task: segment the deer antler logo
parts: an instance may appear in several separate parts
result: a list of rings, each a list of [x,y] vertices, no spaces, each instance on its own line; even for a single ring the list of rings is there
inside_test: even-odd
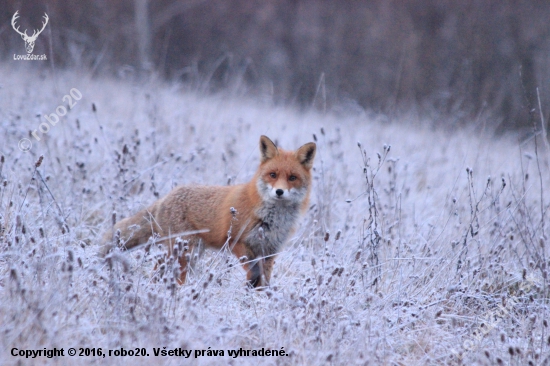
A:
[[[17,10],[16,13],[13,15],[11,23],[14,30],[21,35],[22,38],[25,42],[25,47],[28,54],[32,53],[37,38],[45,28],[47,24],[49,19],[47,14],[45,13],[44,17],[45,21],[43,23],[42,29],[38,31],[35,29],[31,37],[27,35],[27,29],[23,32],[19,31],[19,26],[16,27],[16,21],[19,17]]]

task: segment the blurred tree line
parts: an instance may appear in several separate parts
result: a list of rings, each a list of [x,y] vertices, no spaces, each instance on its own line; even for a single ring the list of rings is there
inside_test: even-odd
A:
[[[550,2],[522,0],[485,1],[431,0],[405,1],[255,0],[83,0],[76,2],[53,0],[36,1],[0,0],[0,50],[5,59],[13,61],[13,53],[24,53],[22,40],[11,28],[11,17],[19,9],[21,29],[39,28],[45,11],[50,17],[49,28],[38,38],[34,54],[46,53],[55,67],[87,67],[93,71],[121,75],[155,71],[170,79],[181,80],[200,90],[209,91],[229,88],[240,93],[266,96],[277,103],[292,103],[324,109],[341,106],[367,109],[390,114],[413,109],[421,113],[437,113],[443,123],[453,124],[475,120],[480,113],[492,113],[499,129],[532,128],[534,121],[540,126],[537,93],[539,87],[543,110],[550,111]]]

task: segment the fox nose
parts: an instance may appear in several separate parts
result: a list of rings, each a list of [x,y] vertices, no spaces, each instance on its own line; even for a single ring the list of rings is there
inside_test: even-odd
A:
[[[277,196],[279,196],[279,197],[283,195],[284,193],[285,192],[281,189],[277,189],[276,192]]]

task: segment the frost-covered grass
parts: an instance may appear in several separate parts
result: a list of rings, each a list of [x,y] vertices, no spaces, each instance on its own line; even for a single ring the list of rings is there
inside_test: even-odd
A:
[[[550,362],[548,248],[550,188],[549,153],[541,140],[520,140],[515,136],[495,138],[481,127],[450,132],[432,131],[411,117],[395,121],[363,115],[321,115],[227,97],[207,97],[188,92],[176,85],[116,81],[72,72],[33,71],[32,66],[17,68],[0,66],[0,284],[0,364],[13,364],[22,359],[10,356],[11,349],[75,348],[130,349],[146,346],[150,357],[66,357],[39,361],[60,364],[182,364],[178,357],[153,357],[153,349],[224,350],[225,357],[198,357],[193,364],[264,364],[299,365],[388,364],[397,365],[456,364],[546,364]],[[177,184],[195,183],[224,185],[248,181],[258,165],[258,139],[264,133],[283,147],[293,149],[315,138],[318,146],[311,206],[294,236],[277,259],[270,289],[256,292],[245,288],[245,275],[236,258],[225,252],[206,252],[197,261],[184,287],[151,280],[157,248],[149,255],[140,250],[115,256],[109,265],[97,257],[101,235],[111,224],[114,210],[118,218],[128,216],[169,192]],[[38,141],[28,135],[44,121],[36,114],[52,114],[73,87],[84,95],[71,112]],[[255,350],[265,348],[287,351],[286,357],[229,357],[227,350],[244,349]],[[34,142],[30,152],[20,152],[17,142],[25,136]]]

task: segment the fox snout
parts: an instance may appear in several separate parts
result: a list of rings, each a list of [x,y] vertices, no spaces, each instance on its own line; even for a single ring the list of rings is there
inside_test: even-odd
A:
[[[285,189],[281,188],[273,187],[270,192],[272,197],[278,199],[288,199],[290,195],[290,189]]]
[[[294,197],[298,191],[298,189],[290,187],[272,186],[268,184],[267,187],[269,191],[269,194],[270,198],[277,200],[294,200],[298,197]]]

